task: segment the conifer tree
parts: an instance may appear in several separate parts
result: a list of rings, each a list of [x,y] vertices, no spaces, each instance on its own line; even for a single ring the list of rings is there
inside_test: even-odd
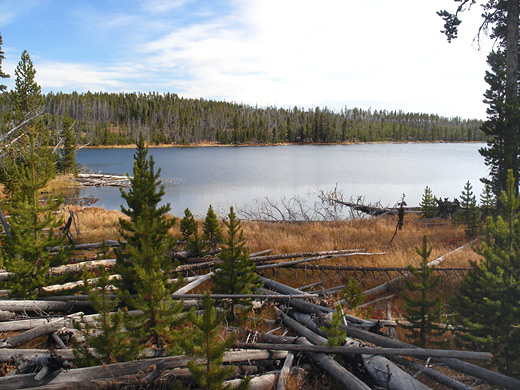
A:
[[[507,191],[503,192],[500,199],[502,214],[495,220],[488,218],[486,229],[486,240],[477,251],[484,259],[479,262],[471,262],[471,269],[466,275],[461,284],[459,294],[453,299],[453,306],[457,314],[455,318],[457,323],[463,327],[464,331],[457,334],[460,342],[474,350],[484,350],[493,353],[493,362],[500,372],[520,378],[520,326],[520,307],[518,303],[520,299],[520,221],[518,217],[520,198],[515,193],[515,185],[513,171],[509,170]]]
[[[343,310],[339,304],[336,309],[332,315],[332,319],[328,325],[320,328],[326,334],[327,338],[327,345],[331,347],[343,346],[345,343],[347,335],[347,331],[340,328],[340,325],[344,325],[343,318],[344,317]],[[340,355],[335,355],[335,360],[341,364],[343,361],[343,357]]]
[[[2,71],[2,61],[5,59],[4,52],[2,49],[3,41],[1,33],[0,36],[0,78],[5,79],[5,78],[9,78],[10,76]],[[4,91],[8,88],[7,87],[6,85],[0,84],[0,92]]]
[[[219,257],[223,262],[217,270],[213,273],[212,279],[214,283],[213,290],[214,293],[228,294],[251,294],[263,285],[255,271],[255,266],[250,260],[245,246],[245,242],[239,221],[236,216],[232,206],[225,225],[228,229],[227,239],[224,242],[222,250]],[[249,300],[236,298],[231,300],[230,311],[230,316],[233,321],[237,318],[236,305],[238,304],[250,307]]]
[[[36,70],[30,57],[27,51],[25,49],[15,70],[16,79],[15,82],[15,109],[17,120],[20,122],[24,119],[31,113],[43,107],[43,99],[41,93],[41,87],[36,82],[35,78]]]
[[[218,245],[223,242],[222,231],[219,222],[215,213],[211,205],[210,205],[208,209],[207,214],[205,220],[203,224],[203,238],[207,244],[211,247],[211,250],[215,251]]]
[[[76,143],[75,136],[73,129],[75,123],[70,117],[66,116],[63,120],[63,128],[60,135],[63,140],[63,149],[62,147],[59,163],[60,173],[68,173],[77,174],[77,168],[75,154],[75,147]]]
[[[480,197],[480,208],[483,221],[488,217],[494,216],[496,214],[497,206],[496,198],[493,192],[490,184],[486,183],[485,182],[483,190]]]
[[[179,316],[183,306],[182,302],[172,300],[170,295],[182,285],[182,278],[178,278],[178,283],[169,284],[168,279],[175,265],[167,255],[167,251],[173,247],[173,239],[169,231],[176,221],[166,216],[170,208],[169,204],[158,206],[165,192],[159,178],[160,170],[155,173],[153,157],[147,158],[147,151],[142,136],[140,136],[134,158],[133,178],[130,179],[131,185],[129,191],[121,190],[123,198],[127,201],[128,207],[122,206],[122,211],[130,219],[120,219],[121,235],[126,242],[122,242],[121,248],[116,251],[116,269],[122,277],[119,287],[123,302],[128,306],[144,312],[143,316],[126,318],[125,325],[135,337],[145,343],[150,342],[154,345],[161,348],[166,346],[174,340],[176,333],[173,329],[181,322]]]
[[[180,222],[180,229],[182,236],[186,243],[186,248],[190,253],[191,257],[198,257],[203,256],[203,251],[198,231],[198,225],[189,208],[186,208],[184,215]]]
[[[481,216],[480,211],[477,206],[476,198],[473,193],[471,184],[468,180],[465,185],[462,193],[460,197],[460,207],[455,216],[455,222],[466,225],[465,231],[468,236],[474,237],[481,233]]]
[[[4,237],[5,243],[2,247],[4,262],[9,271],[15,273],[8,283],[12,296],[36,298],[40,293],[40,288],[50,283],[50,278],[47,272],[49,267],[63,264],[68,258],[68,252],[63,246],[65,236],[55,234],[62,221],[54,216],[62,203],[61,197],[54,199],[50,198],[45,202],[41,202],[41,192],[47,183],[56,174],[50,150],[43,145],[41,131],[43,124],[42,120],[35,120],[22,129],[23,139],[16,148],[10,148],[8,157],[4,158],[3,180],[8,197],[7,208],[10,215],[11,237]],[[38,109],[41,102],[40,88],[33,79],[35,71],[28,55],[19,64],[17,68],[16,88],[14,95],[17,101],[16,116],[23,119],[29,110]],[[51,255],[46,248],[60,246],[60,251]]]
[[[99,276],[96,282],[93,286],[88,286],[87,279],[90,275],[85,272],[84,277],[86,289],[93,309],[99,314],[93,323],[82,321],[74,321],[74,327],[87,339],[86,343],[81,344],[74,342],[75,365],[78,367],[94,366],[104,364],[108,364],[133,360],[137,358],[138,348],[136,342],[125,333],[123,324],[124,316],[121,310],[113,313],[117,307],[119,302],[117,298],[113,299],[112,284],[114,283],[109,278],[109,274],[102,266],[98,271]]]
[[[204,390],[214,390],[229,389],[229,386],[224,386],[224,380],[236,371],[234,366],[223,367],[223,358],[224,354],[232,345],[236,337],[234,334],[229,338],[219,342],[219,332],[225,315],[218,315],[213,301],[210,297],[209,293],[205,293],[203,299],[203,315],[197,315],[194,310],[190,311],[189,316],[189,320],[192,325],[190,337],[181,338],[181,345],[186,354],[203,359],[204,363],[199,365],[193,360],[188,363],[188,367],[197,385]],[[246,378],[239,385],[238,389],[249,389],[250,378]]]
[[[421,214],[422,218],[433,218],[437,216],[437,205],[434,197],[430,188],[426,185],[423,195],[422,200],[420,204],[421,210]]]
[[[434,267],[428,267],[428,259],[431,253],[432,247],[428,248],[426,235],[424,236],[421,248],[415,247],[416,251],[422,259],[421,264],[418,268],[411,266],[408,267],[411,277],[405,281],[407,292],[402,294],[405,304],[406,313],[405,318],[412,324],[408,325],[400,324],[405,330],[408,330],[407,336],[417,341],[418,346],[425,348],[429,343],[430,345],[432,337],[443,335],[444,331],[437,323],[442,322],[442,303],[439,295],[432,297],[432,290],[439,284],[439,277],[433,277]]]

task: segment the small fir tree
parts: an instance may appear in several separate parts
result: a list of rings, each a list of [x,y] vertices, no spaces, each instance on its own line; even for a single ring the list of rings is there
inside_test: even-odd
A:
[[[489,217],[496,215],[497,205],[496,198],[489,183],[485,183],[483,190],[480,196],[480,207],[482,219],[485,220]]]
[[[520,326],[520,307],[518,303],[520,299],[520,221],[518,214],[520,199],[515,193],[514,175],[511,170],[508,174],[507,191],[503,192],[499,200],[501,213],[496,220],[488,218],[486,228],[486,239],[476,251],[485,258],[478,263],[471,261],[471,270],[467,272],[461,284],[459,293],[453,300],[452,304],[457,314],[454,319],[465,331],[457,333],[459,343],[474,350],[488,351],[493,354],[493,363],[499,371],[508,375],[520,378]]]
[[[343,319],[344,315],[343,311],[340,305],[338,305],[335,311],[332,315],[332,319],[328,325],[320,328],[326,334],[327,338],[327,345],[331,347],[343,346],[345,343],[347,335],[347,331],[340,329],[340,325],[344,325]],[[335,360],[341,364],[343,361],[342,355],[335,355]]]
[[[222,231],[219,222],[215,213],[211,205],[210,205],[208,209],[207,214],[205,220],[203,224],[203,238],[206,244],[210,246],[211,250],[215,251],[218,245],[222,243],[223,241]]]
[[[228,220],[224,222],[228,229],[228,236],[224,243],[222,250],[218,257],[223,261],[220,267],[213,274],[212,279],[214,283],[213,290],[214,293],[228,294],[250,294],[257,290],[263,284],[255,271],[255,266],[250,260],[245,246],[245,242],[239,221],[236,216],[231,206]],[[244,305],[250,308],[250,300],[236,298],[231,300],[230,309],[230,316],[234,321],[237,317],[236,308],[237,304]]]
[[[477,236],[480,232],[482,227],[480,211],[477,206],[476,198],[473,193],[471,184],[468,180],[465,185],[460,198],[460,209],[456,212],[454,222],[466,225],[465,231],[468,236],[473,237]]]
[[[436,202],[431,190],[427,185],[424,191],[420,205],[421,209],[421,214],[422,218],[435,218],[438,214],[438,210]]]
[[[203,314],[198,316],[193,308],[189,314],[189,321],[192,325],[190,337],[181,338],[181,345],[186,354],[194,357],[203,358],[203,364],[198,364],[193,360],[188,363],[188,367],[197,385],[204,390],[213,390],[230,389],[230,386],[224,386],[225,379],[233,374],[235,370],[234,366],[223,367],[223,358],[224,354],[232,345],[236,337],[234,334],[230,338],[219,341],[219,335],[224,315],[218,315],[213,301],[210,297],[209,293],[205,293],[203,299]],[[250,379],[246,377],[237,388],[245,390],[249,388]]]
[[[129,207],[122,207],[123,212],[130,219],[120,219],[121,235],[125,241],[121,241],[121,248],[116,251],[116,269],[122,278],[119,287],[121,298],[127,306],[144,312],[143,316],[125,318],[125,325],[137,339],[145,343],[150,342],[161,349],[174,341],[176,334],[174,328],[181,323],[179,315],[183,307],[182,302],[172,300],[170,295],[183,284],[181,276],[176,283],[171,284],[168,280],[175,265],[167,255],[167,251],[173,247],[173,239],[169,231],[176,221],[166,216],[170,208],[169,204],[158,207],[165,190],[159,179],[160,171],[155,172],[153,157],[147,158],[147,150],[140,135],[135,156],[133,175],[129,191],[120,190]]]
[[[80,367],[93,366],[135,360],[137,357],[139,348],[134,340],[130,339],[124,331],[124,313],[120,310],[114,312],[119,302],[118,298],[113,298],[112,283],[106,270],[102,267],[97,270],[99,277],[94,285],[88,286],[89,273],[84,272],[84,281],[91,306],[98,314],[94,322],[76,321],[73,326],[87,339],[86,343],[80,344],[73,340],[75,360],[75,366]]]
[[[2,63],[5,58],[4,53],[4,52],[2,49],[3,41],[1,33],[0,36],[0,78],[5,79],[10,77],[10,76],[2,71]],[[5,91],[7,88],[7,86],[2,84],[0,84],[0,92]]]
[[[67,116],[63,120],[63,128],[61,132],[61,136],[63,140],[63,149],[62,147],[59,163],[60,173],[68,173],[77,174],[77,167],[75,155],[75,149],[76,143],[74,131],[73,132],[74,123],[73,119]]]
[[[180,229],[182,236],[186,243],[186,250],[189,251],[192,257],[198,257],[203,256],[203,251],[198,231],[198,225],[189,208],[186,208],[184,215],[180,222]]]
[[[442,320],[442,303],[439,295],[432,296],[432,290],[439,284],[439,277],[433,277],[434,267],[428,267],[428,259],[431,253],[432,247],[428,248],[426,235],[424,236],[421,248],[415,247],[416,251],[422,259],[420,267],[416,268],[410,265],[408,268],[412,276],[405,281],[407,292],[402,294],[405,304],[406,313],[405,318],[412,324],[408,325],[400,324],[404,329],[410,331],[406,334],[410,339],[417,340],[418,345],[423,348],[430,344],[432,338],[440,336],[445,332],[439,325]]]

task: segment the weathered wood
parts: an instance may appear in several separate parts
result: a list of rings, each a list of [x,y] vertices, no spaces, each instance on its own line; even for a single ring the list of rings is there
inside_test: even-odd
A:
[[[105,378],[112,379],[129,375],[134,375],[141,371],[144,371],[153,365],[162,364],[164,369],[170,369],[178,367],[186,367],[188,362],[194,358],[182,355],[177,356],[158,358],[99,366],[85,368],[73,369],[66,371],[54,372],[50,374],[40,383],[34,380],[35,374],[26,374],[0,378],[0,389],[5,390],[16,390],[44,385],[54,385],[87,382]],[[252,350],[254,351],[231,351],[224,354],[224,363],[234,363],[242,361],[247,361],[271,359],[284,359],[288,353],[283,351],[271,352]],[[194,360],[199,364],[203,362],[199,359]]]
[[[67,318],[62,318],[60,319],[54,320],[46,324],[37,327],[16,335],[9,337],[5,341],[0,343],[0,348],[13,348],[26,343],[38,337],[52,333],[65,326]],[[77,313],[72,316],[68,316],[70,318],[83,314],[81,313]]]
[[[332,255],[325,255],[307,258],[291,261],[290,262],[274,263],[262,265],[257,266],[256,269],[259,270],[277,268],[289,267],[298,264],[305,263],[313,261],[317,261],[325,259],[332,259],[341,257],[360,256],[365,256],[370,255],[370,256],[387,254],[386,252],[376,253],[371,253],[357,252],[355,253],[347,253]]]
[[[302,293],[305,295],[299,295],[273,294],[268,295],[264,294],[210,294],[210,298],[218,300],[223,299],[266,299],[287,300],[290,300],[296,297],[301,298],[315,298],[319,295],[312,293]],[[174,299],[202,299],[204,296],[204,294],[179,294],[175,293],[170,296]]]
[[[79,308],[90,307],[90,302],[77,302],[73,301],[69,302],[60,301],[36,300],[0,300],[0,310],[5,310],[15,312],[39,312],[43,311],[47,312],[51,311],[58,312],[67,312]]]
[[[249,388],[251,390],[260,390],[271,389],[274,385],[276,383],[277,375],[272,373],[267,373],[269,374],[264,374],[260,376],[254,377],[251,380]],[[242,379],[232,379],[234,380],[225,381],[224,385],[228,385],[232,388],[238,387]]]
[[[0,310],[0,322],[7,321],[12,319],[15,318],[15,313],[8,311]]]
[[[396,356],[388,356],[389,359],[398,364],[402,366],[408,367],[418,372],[413,376],[417,376],[418,373],[421,373],[431,378],[437,382],[449,388],[456,390],[474,390],[474,388],[464,384],[441,373],[435,370],[421,365],[415,362]]]
[[[311,257],[327,255],[332,255],[349,253],[354,252],[365,252],[365,249],[345,249],[341,250],[326,251],[312,252],[290,253],[283,254],[263,256],[254,256],[254,259],[252,259],[254,262],[265,261],[279,260],[296,258]],[[249,258],[253,257],[251,254]]]
[[[129,176],[123,175],[97,174],[95,173],[80,173],[72,179],[77,182],[82,186],[85,187],[113,186],[118,187],[130,187],[130,181]]]
[[[293,353],[288,353],[288,354],[285,359],[284,364],[280,372],[278,379],[277,386],[277,390],[285,390],[285,387],[290,370],[294,357]]]
[[[248,349],[283,350],[291,352],[311,352],[331,354],[350,354],[357,355],[361,354],[372,355],[387,355],[406,356],[426,358],[431,357],[441,357],[487,361],[491,359],[491,354],[487,352],[480,352],[453,350],[427,349],[419,348],[386,348],[378,347],[374,348],[370,347],[344,347],[314,346],[316,345],[307,346],[288,344],[256,343],[251,343],[237,342],[232,345],[237,348]]]
[[[378,286],[372,288],[363,292],[363,294],[369,296],[376,295],[385,291],[392,285],[399,281],[409,277],[411,273],[407,272],[407,273],[398,276]],[[464,249],[469,246],[475,243],[479,239],[475,239],[461,246],[450,252],[431,261],[426,264],[430,267],[436,266],[446,259],[446,257],[459,251]]]
[[[416,390],[429,390],[430,388],[405,372],[382,356],[378,356],[376,355],[367,357],[362,355],[365,366],[374,380],[380,387],[391,390],[413,389]]]
[[[347,370],[332,358],[325,354],[310,352],[306,352],[305,354],[319,365],[324,370],[330,375],[339,383],[347,389],[352,390],[369,390],[370,388],[358,378]],[[297,339],[296,343],[302,345],[312,345],[305,337]]]
[[[183,287],[179,289],[174,293],[178,295],[184,294],[192,290],[202,284],[211,279],[213,272],[210,272],[210,273],[203,275],[200,276],[195,280]]]
[[[443,364],[454,370],[467,374],[491,384],[513,390],[520,389],[520,380],[515,379],[493,371],[477,366],[473,364],[456,359],[446,358],[434,358],[430,361]],[[370,342],[374,344],[386,347],[409,348],[419,348],[409,344],[380,335],[352,327],[348,327],[340,326],[340,328],[346,329],[349,335],[356,338]]]

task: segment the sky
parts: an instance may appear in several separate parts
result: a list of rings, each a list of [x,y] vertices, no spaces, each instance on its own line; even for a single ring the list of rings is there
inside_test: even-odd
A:
[[[487,53],[492,44],[484,38],[480,47],[474,39],[480,24],[481,10],[476,7],[466,15],[460,27],[459,38],[449,44],[441,32],[444,23],[435,13],[442,9],[454,10],[454,0],[139,0],[0,0],[0,27],[5,55],[1,68],[12,77],[3,84],[14,87],[14,71],[23,51],[27,49],[37,71],[36,80],[45,92],[170,92],[186,98],[199,98],[240,103],[262,107],[304,108],[325,107],[338,112],[343,107],[430,113],[450,117],[486,119],[486,107],[482,101],[487,86],[484,80]]]

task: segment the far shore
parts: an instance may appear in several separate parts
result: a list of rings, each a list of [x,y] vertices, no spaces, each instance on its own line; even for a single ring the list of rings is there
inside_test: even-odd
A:
[[[426,144],[449,143],[485,143],[485,141],[376,141],[372,142],[354,142],[332,143],[316,143],[312,142],[300,143],[251,143],[229,144],[221,144],[214,142],[206,142],[187,144],[178,144],[174,143],[160,144],[147,144],[147,148],[190,148],[213,147],[251,147],[274,146],[301,145],[346,145],[379,144]],[[100,145],[92,146],[90,145],[81,147],[81,149],[112,149],[116,148],[123,149],[131,149],[136,148],[136,144],[127,144],[123,145]]]

